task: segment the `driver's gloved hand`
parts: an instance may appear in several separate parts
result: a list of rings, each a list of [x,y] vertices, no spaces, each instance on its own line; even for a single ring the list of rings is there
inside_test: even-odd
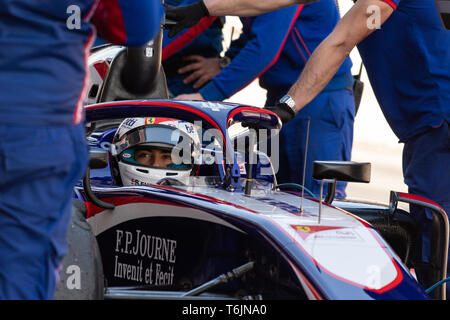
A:
[[[268,110],[278,115],[282,122],[283,123],[285,123],[291,120],[295,117],[295,114],[294,110],[285,103],[279,103],[274,106],[266,106],[264,109]]]
[[[168,37],[172,38],[184,29],[191,27],[195,25],[204,17],[210,16],[206,6],[202,0],[190,5],[177,7],[175,6],[165,5],[166,19],[175,21],[177,23],[171,26],[170,25],[166,26],[169,30]]]

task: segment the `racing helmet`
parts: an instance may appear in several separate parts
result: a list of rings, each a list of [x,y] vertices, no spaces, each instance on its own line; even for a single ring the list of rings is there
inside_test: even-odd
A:
[[[185,121],[170,118],[154,117],[144,117],[140,118],[128,118],[122,121],[114,136],[112,144],[112,173],[117,182],[125,186],[156,184],[182,184],[186,185],[189,177],[197,172],[201,150],[201,146],[198,131],[193,124]]]

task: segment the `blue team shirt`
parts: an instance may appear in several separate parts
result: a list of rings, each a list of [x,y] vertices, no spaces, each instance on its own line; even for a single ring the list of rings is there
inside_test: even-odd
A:
[[[381,27],[358,45],[358,48],[364,63],[374,92],[382,110],[390,126],[402,143],[416,135],[422,133],[431,127],[438,127],[445,121],[450,121],[450,32],[443,29],[434,1],[426,0],[381,0],[392,6],[396,10]]]
[[[31,125],[68,125],[83,122],[83,95],[87,86],[87,69],[86,63],[90,48],[95,39],[96,30],[101,37],[109,42],[126,45],[142,45],[151,40],[159,30],[163,11],[162,5],[160,0],[13,0],[1,0],[0,10],[0,124]]]

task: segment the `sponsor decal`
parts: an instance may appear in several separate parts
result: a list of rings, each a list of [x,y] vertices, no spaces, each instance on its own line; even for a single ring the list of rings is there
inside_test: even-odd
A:
[[[300,231],[309,233],[311,230],[311,228],[306,226],[295,226],[295,229]]]
[[[350,228],[346,227],[330,226],[317,226],[295,225],[290,225],[304,241],[305,240],[312,236],[314,240],[337,240],[335,241],[344,240],[349,240],[354,241],[358,240],[362,241],[355,231]]]
[[[145,118],[145,124],[147,125],[156,123],[155,122],[155,118],[151,117],[152,118]]]
[[[201,104],[201,108],[204,109],[209,109],[216,112],[222,110],[226,110],[230,108],[221,104],[207,101],[206,101],[202,103]]]
[[[192,134],[194,133],[194,128],[192,124],[185,123],[185,128],[187,133]]]
[[[137,186],[142,186],[151,185],[151,184],[144,182],[141,181],[137,179],[132,178],[130,183],[132,184],[130,185]]]
[[[245,161],[237,161],[239,168],[241,176],[242,175],[246,175],[246,170],[245,163],[246,165]]]
[[[254,198],[257,200],[273,206],[278,208],[296,215],[309,216],[314,216],[309,213],[307,212],[300,213],[300,208],[299,206],[295,206],[284,202],[278,201],[272,198],[267,198],[261,197],[259,198]]]
[[[129,118],[129,120],[128,118],[124,124],[124,126],[130,127],[130,128],[136,123],[137,119],[133,118]]]
[[[144,284],[156,286],[165,286],[173,284],[175,272],[176,255],[177,241],[144,233],[138,229],[131,231],[116,229],[116,237],[114,263],[114,277],[121,279],[138,282]]]
[[[175,127],[177,126],[172,123],[179,121],[179,120],[173,118],[157,117],[145,117],[144,122],[145,125],[157,124],[161,124],[162,123],[171,126],[175,126]],[[180,121],[183,122],[185,121]]]

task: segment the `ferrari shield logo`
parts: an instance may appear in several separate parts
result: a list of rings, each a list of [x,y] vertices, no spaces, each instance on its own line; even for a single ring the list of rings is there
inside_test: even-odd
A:
[[[146,125],[150,124],[154,124],[155,122],[155,118],[153,117],[149,118],[145,118],[145,123]]]

